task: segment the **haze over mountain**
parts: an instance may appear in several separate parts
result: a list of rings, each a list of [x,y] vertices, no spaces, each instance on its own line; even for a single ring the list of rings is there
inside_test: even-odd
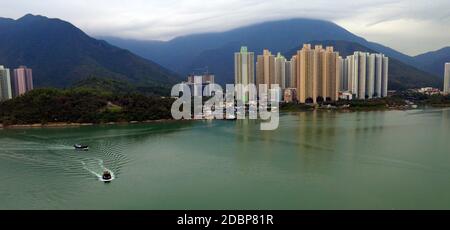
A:
[[[279,52],[285,54],[305,43],[312,41],[346,41],[350,44],[352,52],[359,48],[373,52],[380,52],[394,59],[391,66],[392,88],[397,89],[408,87],[435,86],[441,86],[438,78],[413,67],[417,64],[415,59],[383,45],[368,41],[331,22],[311,19],[291,19],[263,23],[244,27],[220,33],[213,33],[197,34],[179,37],[166,42],[160,41],[139,41],[110,38],[104,38],[117,46],[129,49],[144,57],[151,59],[170,69],[182,74],[187,74],[205,66],[216,75],[217,83],[231,83],[234,75],[234,68],[233,53],[239,50],[241,45],[247,45],[250,51],[260,54],[265,47],[274,53]]]
[[[176,74],[153,62],[140,57],[126,50],[111,45],[106,42],[92,38],[79,29],[67,22],[57,19],[51,19],[41,16],[28,15],[16,20],[0,18],[0,63],[10,68],[14,68],[20,65],[26,65],[32,68],[35,85],[39,87],[51,86],[58,87],[67,87],[81,80],[94,77],[111,79],[149,87],[161,87],[179,81]]]
[[[450,47],[446,47],[439,50],[425,53],[414,57],[415,60],[419,68],[420,68],[430,73],[443,77],[444,73],[444,63],[446,63],[450,62]]]
[[[177,58],[178,62],[184,63],[206,50],[217,49],[232,43],[239,43],[242,45],[246,45],[252,50],[260,50],[267,48],[273,51],[286,52],[293,48],[301,44],[309,41],[330,40],[342,40],[355,42],[393,57],[408,63],[413,63],[413,58],[382,45],[368,41],[355,35],[334,23],[326,21],[300,18],[301,19],[295,19],[267,22],[235,29],[226,32],[197,34],[179,37],[166,42],[160,41],[145,41],[125,40],[105,37],[106,40],[120,47],[125,47],[142,56],[153,60],[176,71],[183,70],[179,63],[175,62],[173,58]]]
[[[124,47],[144,57],[154,60],[163,65],[170,68],[175,71],[183,72],[189,66],[188,62],[195,56],[206,50],[216,49],[229,44],[238,42],[244,45],[248,45],[251,50],[261,50],[265,48],[275,51],[285,52],[302,43],[314,40],[343,40],[356,42],[373,49],[408,63],[414,63],[411,57],[379,44],[370,42],[353,34],[334,23],[326,21],[309,19],[292,19],[267,22],[243,27],[220,33],[211,33],[197,34],[179,37],[166,42],[160,41],[147,41],[125,40],[116,38],[106,37],[104,39],[120,47]]]

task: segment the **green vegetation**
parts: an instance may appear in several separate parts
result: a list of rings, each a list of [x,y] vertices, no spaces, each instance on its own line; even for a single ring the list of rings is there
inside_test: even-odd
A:
[[[280,110],[283,111],[287,112],[300,111],[304,111],[311,110],[315,109],[315,106],[311,105],[295,103],[281,103],[280,106]]]
[[[428,95],[409,90],[405,91],[396,93],[393,97],[399,98],[413,102],[418,105],[422,105],[423,106],[427,105],[435,107],[450,107],[450,95],[443,95],[439,94],[433,95]]]
[[[337,107],[347,105],[349,110],[380,110],[392,108],[402,108],[407,105],[407,104],[404,99],[400,98],[392,97],[388,97],[384,98],[378,98],[363,100],[350,100],[352,101],[341,100],[335,103],[334,103]]]
[[[55,89],[40,89],[34,90],[14,99],[0,103],[0,121],[3,125],[30,124],[42,124],[62,122],[67,123],[99,123],[154,120],[167,119],[171,119],[170,109],[174,99],[154,96],[148,96],[134,93],[126,94],[118,94],[86,88],[77,88],[65,90]]]
[[[136,93],[143,94],[149,96],[169,96],[171,89],[168,85],[153,86],[145,85],[139,85],[133,84],[127,81],[108,78],[95,77],[91,77],[81,80],[73,84],[72,87],[77,88],[85,88],[94,90],[99,91],[108,92],[116,94],[125,94]]]
[[[450,107],[450,95],[428,95],[408,90],[406,91],[400,91],[391,96],[384,98],[377,98],[365,100],[341,100],[334,102],[325,102],[320,104],[315,107],[311,105],[294,103],[286,103],[280,104],[280,109],[283,111],[304,111],[317,108],[322,109],[332,109],[356,111],[384,110],[389,109],[409,109],[414,104],[420,106],[446,107]]]
[[[386,98],[377,98],[365,100],[341,100],[334,102],[325,102],[321,103],[316,106],[306,104],[292,103],[284,103],[280,105],[281,111],[301,111],[312,110],[316,108],[323,109],[335,109],[342,110],[361,111],[378,110],[393,109],[391,108],[404,109],[407,105],[405,99],[398,97],[388,97]]]
[[[436,107],[450,107],[450,95],[445,96],[441,95],[431,95],[433,96],[428,96],[422,103],[430,105]]]

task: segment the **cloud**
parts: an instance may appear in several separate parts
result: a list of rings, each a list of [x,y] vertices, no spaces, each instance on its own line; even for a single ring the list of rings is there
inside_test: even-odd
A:
[[[369,40],[381,43],[409,54],[416,54],[450,45],[450,33],[447,28],[450,23],[450,0],[363,0],[317,0],[313,1],[295,0],[180,0],[167,0],[163,1],[155,0],[89,0],[42,0],[38,1],[16,0],[0,0],[2,7],[2,17],[18,18],[27,13],[39,14],[69,21],[93,36],[112,36],[143,40],[166,40],[179,36],[195,33],[222,31],[242,26],[265,21],[298,17],[314,18],[332,21]]]

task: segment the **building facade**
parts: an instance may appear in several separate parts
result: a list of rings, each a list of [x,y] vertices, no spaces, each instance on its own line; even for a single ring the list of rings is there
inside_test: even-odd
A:
[[[383,56],[382,59],[382,68],[381,73],[382,71],[382,78],[381,93],[381,97],[387,97],[388,95],[388,85],[389,73],[388,75],[389,69],[389,58],[385,56]]]
[[[285,63],[285,88],[291,88],[293,87],[292,83],[292,70],[291,65],[292,67],[292,62],[288,60],[286,60]]]
[[[287,103],[290,103],[296,101],[297,95],[297,89],[295,88],[288,88],[284,89],[283,97],[283,101]]]
[[[191,93],[191,96],[199,97],[204,96],[211,96],[213,91],[211,88],[209,92],[205,92],[206,85],[207,86],[210,84],[214,84],[215,82],[215,78],[214,74],[206,73],[202,75],[190,75],[187,77],[187,81],[186,83],[190,89]],[[206,95],[203,94],[206,93]]]
[[[290,78],[288,88],[296,88],[297,86],[297,57],[295,54],[291,59],[289,65],[290,69],[288,73],[287,74],[289,77]]]
[[[375,54],[369,54],[367,57],[367,66],[366,71],[367,69],[366,76],[366,93],[365,98],[366,98],[370,99],[374,97],[375,91],[375,66],[376,68],[375,61]]]
[[[255,69],[254,65],[255,61],[253,52],[249,52],[246,46],[242,46],[240,52],[236,52],[234,57],[235,59],[235,84],[240,84],[246,87],[250,84],[255,84]],[[246,104],[249,100],[249,96],[248,92],[240,91],[242,92],[237,92],[242,97],[238,99],[241,100]]]
[[[281,89],[285,89],[286,87],[286,58],[279,53],[278,53],[275,59],[275,84],[278,84]]]
[[[340,57],[338,53],[334,51],[333,47],[326,47],[325,49],[320,45],[316,45],[313,50],[310,44],[304,44],[303,48],[297,52],[296,60],[297,88],[298,101],[301,103],[315,103],[327,100],[332,101],[338,100],[341,77],[340,75],[342,67],[340,63]]]
[[[296,96],[295,100],[301,103],[320,103],[324,101],[336,101],[342,98],[343,93],[345,93],[345,98],[360,99],[362,100],[381,97],[386,97],[388,93],[389,71],[389,58],[381,54],[373,54],[357,51],[343,59],[332,46],[324,47],[320,45],[311,46],[311,44],[305,44],[289,61],[279,53],[275,57],[270,51],[265,49],[262,54],[257,56],[256,65],[256,79],[253,78],[253,53],[247,51],[246,47],[242,47],[240,52],[235,54],[235,83],[246,85],[255,82],[257,86],[261,84],[267,84],[271,89],[273,84],[278,84],[282,90],[296,88],[296,93],[292,93],[290,89],[285,96],[284,92],[278,97],[292,100],[290,96]],[[348,97],[349,92],[353,97]]]
[[[256,85],[258,86],[261,84],[266,84],[270,89],[271,85],[271,84],[275,84],[275,58],[271,53],[269,50],[265,49],[264,51],[263,49],[263,54],[257,56],[256,69]]]
[[[13,92],[14,97],[16,97],[26,93],[27,92],[33,90],[34,86],[33,87],[33,82],[32,69],[28,68],[25,66],[20,66],[19,68],[15,69],[14,68],[13,84],[13,88],[14,94]]]
[[[355,52],[354,54],[347,57],[344,63],[344,70],[342,80],[348,84],[342,84],[347,86],[347,88],[343,88],[342,91],[347,91],[353,94],[354,98],[363,100],[373,98],[386,97],[388,92],[389,58],[381,54],[372,54],[364,52]]]
[[[450,63],[446,63],[445,65],[444,78],[444,93],[446,94],[450,94]]]
[[[346,74],[347,68],[345,67],[346,65],[346,60],[339,56],[338,59],[337,63],[339,67],[339,72],[338,70],[339,78],[339,91],[342,92],[347,90],[347,84],[348,84],[345,77],[343,77],[347,75]]]
[[[315,103],[315,96],[312,90],[315,82],[316,82],[313,63],[314,63],[314,53],[312,48],[310,44],[304,44],[302,49],[297,52],[297,95],[299,103],[306,103],[307,98],[311,98],[310,103]]]
[[[10,73],[10,70],[0,65],[0,101],[4,101],[7,100],[12,99],[13,95],[12,88]]]
[[[322,75],[322,93],[320,96],[325,100],[330,101],[334,101],[338,100],[339,89],[340,83],[340,70],[341,68],[339,64],[339,58],[340,58],[338,53],[334,51],[334,48],[330,46],[331,47],[327,47],[323,53],[324,57],[323,56],[322,66],[323,70]]]

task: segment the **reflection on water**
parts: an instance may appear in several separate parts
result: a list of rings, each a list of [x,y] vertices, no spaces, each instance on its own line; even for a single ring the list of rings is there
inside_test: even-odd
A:
[[[182,130],[190,126],[189,123],[171,123],[146,126],[117,126],[99,127],[34,129],[0,130],[0,180],[5,187],[0,188],[0,200],[5,199],[2,205],[11,202],[23,203],[25,208],[34,208],[33,204],[39,200],[50,200],[57,208],[65,202],[65,198],[83,191],[90,182],[101,179],[102,174],[106,169],[112,173],[113,179],[120,176],[123,167],[127,166],[131,160],[127,155],[127,150],[130,146],[142,143],[149,138],[156,138],[160,135]],[[90,145],[90,151],[75,151],[73,146],[76,142]],[[9,206],[4,207],[0,204],[0,208],[9,208]],[[8,197],[14,197],[14,200],[9,200]]]
[[[342,113],[329,111],[302,112],[281,114],[279,130],[261,132],[259,120],[174,122],[136,125],[83,127],[77,128],[0,130],[0,209],[337,209],[446,209],[450,208],[450,156],[449,151],[450,109],[432,109],[426,110]],[[115,180],[107,185],[98,180],[105,169],[113,172]],[[90,145],[90,150],[85,152],[74,151],[72,146],[75,142]]]
[[[81,162],[83,166],[83,168],[95,176],[98,180],[103,182],[113,180],[116,178],[114,172],[110,169],[106,168],[104,165],[104,161],[100,159],[93,159],[95,160],[90,160],[86,162],[84,161]],[[111,179],[107,180],[104,180],[103,177],[103,172],[104,172],[106,171],[110,172],[111,176]]]

